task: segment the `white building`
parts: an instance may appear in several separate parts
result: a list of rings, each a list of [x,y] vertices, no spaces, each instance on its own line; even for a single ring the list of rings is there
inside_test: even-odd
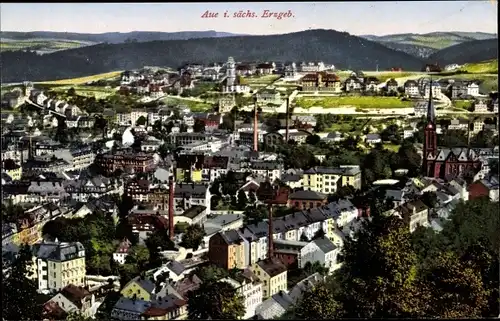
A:
[[[474,96],[478,96],[479,94],[479,85],[476,83],[473,82],[467,85],[467,95]]]
[[[300,63],[299,68],[300,72],[320,72],[325,70],[325,66],[323,62],[319,61],[321,62],[310,62],[306,63],[304,62]]]
[[[474,102],[474,112],[488,112],[488,108],[487,104],[485,100],[478,100]]]
[[[34,246],[34,259],[36,263],[36,267],[39,291],[45,292],[48,291],[58,291],[70,284],[80,286],[84,286],[85,270],[85,250],[83,246],[80,242],[68,243],[56,241],[54,242],[45,242],[39,243]]]
[[[127,240],[123,240],[119,245],[117,249],[113,254],[113,260],[118,263],[121,264],[125,264],[126,262],[126,257],[128,256],[128,252],[131,246],[131,242]]]
[[[255,315],[256,308],[262,303],[263,294],[262,289],[262,283],[258,281],[258,279],[248,268],[233,278],[225,278],[220,281],[226,282],[233,286],[240,295],[244,298],[245,314],[242,319],[249,319]]]
[[[320,265],[328,268],[331,273],[338,268],[337,260],[337,256],[340,250],[339,248],[335,246],[331,240],[326,237],[322,237],[312,241],[302,248],[300,252],[300,268],[304,268],[308,262],[312,264],[315,262],[319,262]]]

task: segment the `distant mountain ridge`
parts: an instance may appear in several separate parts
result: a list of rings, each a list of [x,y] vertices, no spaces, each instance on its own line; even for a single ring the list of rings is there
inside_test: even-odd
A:
[[[78,77],[117,70],[136,69],[145,66],[168,66],[176,68],[183,63],[197,61],[204,63],[226,61],[230,55],[239,61],[322,61],[335,65],[339,68],[374,70],[377,64],[381,70],[400,67],[406,70],[420,70],[424,64],[423,60],[403,52],[393,50],[383,45],[343,32],[332,30],[318,29],[279,35],[255,36],[241,36],[193,39],[112,44],[103,44],[61,51],[41,56],[30,52],[0,52],[2,63],[2,78],[4,82],[53,80]]]
[[[129,41],[145,42],[152,41],[177,40],[183,40],[201,38],[214,38],[236,36],[241,35],[225,32],[220,32],[213,30],[206,31],[193,31],[171,32],[160,32],[136,31],[123,33],[117,32],[111,32],[98,34],[82,33],[55,32],[47,31],[20,32],[4,31],[0,32],[0,38],[5,39],[21,40],[32,39],[45,39],[66,40],[83,41],[97,43],[109,43],[113,44],[122,43]]]
[[[424,34],[407,33],[403,34],[395,34],[382,36],[368,35],[362,35],[361,37],[373,41],[378,42],[392,49],[402,51],[420,58],[427,58],[439,50],[462,43],[470,41],[492,39],[497,39],[497,34],[480,32],[435,32]]]
[[[449,64],[458,63],[456,64],[475,63],[494,59],[498,59],[498,43],[497,39],[488,39],[484,40],[479,40],[462,43],[440,50],[429,56],[429,62],[436,62],[443,66]]]

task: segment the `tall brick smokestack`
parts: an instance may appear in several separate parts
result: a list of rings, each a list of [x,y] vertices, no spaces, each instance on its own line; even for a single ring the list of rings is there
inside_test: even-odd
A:
[[[169,193],[168,214],[169,234],[170,241],[171,239],[173,242],[174,236],[174,199],[175,187],[175,183],[173,178],[170,178],[169,183]]]
[[[268,228],[269,226],[268,235],[268,258],[271,259],[274,257],[274,251],[273,232],[273,222],[272,207],[272,203],[269,203],[268,206],[269,215],[268,220]]]
[[[257,98],[258,97],[254,96],[254,151],[258,151],[258,115],[257,102]]]
[[[286,102],[286,126],[285,139],[287,143],[289,140],[289,117],[290,119],[289,110],[289,97],[287,97]]]

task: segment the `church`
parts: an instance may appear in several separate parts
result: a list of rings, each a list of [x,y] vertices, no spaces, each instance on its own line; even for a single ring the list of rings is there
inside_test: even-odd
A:
[[[226,76],[223,80],[221,84],[223,93],[250,93],[250,86],[242,81],[242,77],[236,75],[236,68],[234,60],[232,57],[229,57],[226,66]]]
[[[435,116],[435,112],[432,99],[433,99],[432,91],[430,91],[429,99],[427,109],[427,123],[424,130],[423,156],[422,173],[425,177],[439,178],[445,180],[452,179],[456,177],[469,178],[473,178],[481,169],[482,164],[478,155],[473,149],[460,147],[454,148],[437,147],[437,137]]]

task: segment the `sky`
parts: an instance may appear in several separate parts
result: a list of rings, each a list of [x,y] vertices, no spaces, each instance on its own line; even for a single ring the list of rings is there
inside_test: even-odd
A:
[[[92,33],[141,31],[156,31],[167,32],[212,30],[243,34],[276,34],[300,31],[310,29],[332,29],[356,35],[381,35],[403,33],[425,33],[439,31],[460,31],[497,33],[497,1],[476,1],[431,1],[371,2],[300,2],[198,3],[4,3],[0,5],[0,30],[5,31],[46,31]],[[271,12],[291,12],[291,17],[279,19],[261,17],[265,9]],[[240,10],[256,12],[257,18],[234,18],[230,16]],[[207,10],[218,14],[218,18],[201,18]],[[226,11],[230,17],[223,16]]]

